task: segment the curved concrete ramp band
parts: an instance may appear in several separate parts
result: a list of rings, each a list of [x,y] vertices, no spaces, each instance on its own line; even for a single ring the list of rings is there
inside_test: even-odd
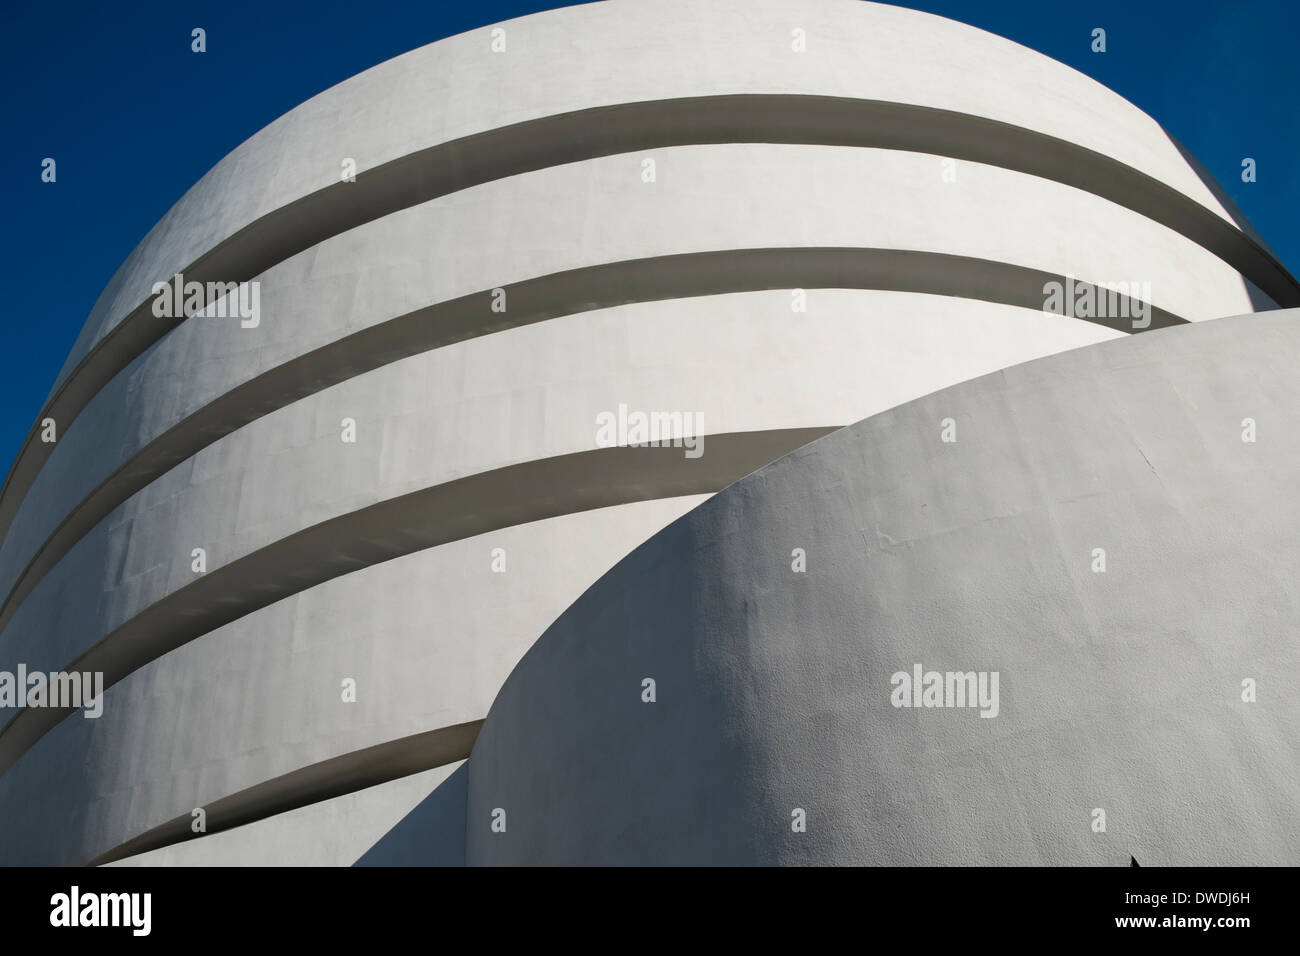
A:
[[[68,551],[118,506],[172,468],[249,422],[367,371],[431,349],[577,312],[625,304],[762,289],[866,288],[961,297],[1039,309],[1045,283],[1069,281],[1066,276],[974,258],[906,250],[798,247],[792,248],[727,250],[615,262],[527,280],[511,288],[513,307],[509,313],[483,312],[491,289],[416,310],[346,336],[261,373],[186,416],[126,460],[73,507],[17,575],[11,591],[3,595],[6,573],[0,566],[0,630],[6,626],[20,604]],[[1116,299],[1125,318],[1101,316],[1083,319],[1126,334],[1140,331],[1128,316],[1149,309],[1147,329],[1157,329],[1188,321],[1166,310],[1124,295]],[[1097,290],[1096,285],[1076,280],[1075,287]]]
[[[522,463],[467,476],[390,499],[311,526],[194,580],[138,613],[78,655],[66,670],[102,673],[104,687],[111,687],[149,662],[240,617],[333,578],[420,550],[533,521],[621,504],[712,492],[778,456],[832,430],[826,426],[706,435],[711,453],[693,460],[672,445],[608,447]],[[7,770],[37,741],[78,708],[69,706],[24,708],[0,727],[0,774]]]
[[[1300,310],[1185,325],[1044,358],[940,391],[826,436],[737,482],[660,532],[613,568],[548,630],[503,685],[469,760],[467,859],[469,864],[1056,864],[1277,865],[1300,860],[1300,768],[1293,730],[1299,723],[1296,570],[1300,565],[1299,448],[1294,411],[1300,404]],[[899,677],[971,672],[987,706],[963,706],[954,680],[916,706]]]

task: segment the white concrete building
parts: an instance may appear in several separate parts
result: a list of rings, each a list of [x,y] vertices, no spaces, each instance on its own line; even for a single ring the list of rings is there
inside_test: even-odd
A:
[[[612,0],[522,18],[423,46],[319,94],[242,144],[181,198],[121,267],[98,301],[0,495],[0,671],[101,671],[107,688],[96,720],[59,707],[11,707],[0,715],[0,862],[35,864],[465,862],[466,758],[503,682],[542,634],[621,558],[724,487],[824,435],[958,383],[1056,353],[1220,317],[1300,306],[1300,287],[1205,172],[1147,115],[1087,77],[1011,42],[942,18],[868,2]],[[246,283],[243,313],[221,317],[159,305],[176,275],[195,283]],[[690,424],[690,446],[632,447],[638,413]],[[43,419],[56,422],[57,443],[41,441]]]

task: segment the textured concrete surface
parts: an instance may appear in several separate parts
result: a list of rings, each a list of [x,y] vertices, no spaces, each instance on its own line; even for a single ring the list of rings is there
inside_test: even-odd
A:
[[[521,654],[600,573],[705,495],[829,430],[998,369],[1119,337],[1131,323],[1066,319],[1042,313],[1045,279],[1149,283],[1156,328],[1289,304],[1300,291],[1202,169],[1145,114],[1084,76],[1002,39],[928,15],[869,3],[756,0],[646,4],[616,0],[508,22],[506,53],[491,52],[492,28],[445,40],[380,65],[306,102],[237,148],[176,204],[116,273],[85,324],[44,411],[60,423],[57,445],[28,441],[0,494],[0,669],[95,668],[111,683],[99,721],[51,709],[0,714],[0,862],[83,862],[148,847],[171,861],[253,858],[260,811],[289,828],[270,855],[293,854],[294,821],[354,819],[370,835],[404,817],[411,792],[389,780],[351,803],[336,785],[373,785],[354,765],[374,749],[477,722]],[[596,449],[595,416],[622,407],[703,415],[704,455],[698,462],[645,449]],[[149,287],[179,271],[189,278],[259,281],[261,321],[152,316]],[[245,826],[167,851],[177,821],[196,805],[221,806]],[[310,862],[354,863],[356,839],[302,852]],[[481,551],[506,541],[511,571],[495,575]],[[361,682],[357,704],[339,702],[342,677]],[[342,418],[356,420],[357,443],[339,441]],[[357,160],[357,182],[339,182],[344,158]],[[807,312],[792,310],[792,289],[808,289]],[[206,549],[206,571],[191,569],[195,547]],[[405,751],[391,766],[427,768]],[[792,50],[794,30],[805,31],[808,53]]]
[[[663,530],[603,577],[527,653],[497,697],[469,760],[469,863],[578,863],[1125,864],[1130,856],[1159,865],[1293,865],[1300,861],[1300,762],[1290,739],[1298,720],[1300,517],[1294,494],[1300,447],[1293,421],[1300,404],[1300,310],[1183,326],[1041,359],[929,395],[837,432],[738,482]],[[971,709],[893,707],[891,676],[918,665],[937,671],[1000,673],[1000,711],[990,720]],[[793,548],[806,550],[807,572],[792,572]],[[654,704],[640,698],[646,676],[658,682]],[[956,442],[941,441],[942,421],[955,420]],[[794,809],[806,811],[807,832],[792,831]],[[505,833],[489,827],[498,807],[507,813]],[[1257,681],[1257,702],[1243,701],[1245,679]],[[1256,442],[1242,441],[1245,418],[1257,423]],[[1105,572],[1094,572],[1096,547],[1105,549]],[[1105,833],[1092,829],[1097,809],[1105,810]]]
[[[252,423],[158,481],[73,549],[22,607],[3,635],[7,659],[55,668],[65,666],[114,629],[193,580],[189,542],[203,542],[210,571],[307,525],[388,495],[553,450],[591,448],[596,413],[618,405],[700,411],[712,428],[802,425],[831,417],[835,425],[1005,364],[1116,335],[1094,324],[957,298],[826,290],[809,294],[809,309],[792,329],[788,290],[618,308],[463,343],[370,372]],[[101,721],[69,720],[0,779],[0,801],[16,824],[4,836],[9,860],[83,861],[194,806],[313,761],[427,727],[482,717],[514,660],[596,574],[679,512],[623,527],[611,518],[576,523],[563,539],[537,538],[605,562],[567,580],[556,574],[525,592],[536,607],[525,624],[499,631],[481,605],[495,596],[499,578],[482,561],[453,576],[438,605],[412,609],[427,587],[416,577],[356,573],[326,585],[348,598],[330,615],[254,615],[208,635],[198,656],[181,652],[160,671],[142,670],[136,688],[110,689]],[[320,648],[385,655],[393,678],[426,654],[419,628],[425,621],[463,619],[463,628],[437,629],[433,638],[452,659],[444,677],[420,690],[403,680],[385,696],[389,720],[357,733],[357,715],[341,713],[335,690],[340,662]],[[69,829],[62,823],[88,798],[98,807],[95,830]],[[358,418],[362,437],[355,449],[339,443],[337,421],[346,413]],[[489,634],[502,656],[461,658],[460,643],[477,645]],[[285,643],[303,641],[306,626],[322,631],[312,653],[286,656]],[[473,687],[468,706],[441,695]],[[80,600],[90,582],[101,582],[97,602]],[[33,805],[31,791],[62,795]],[[607,343],[617,343],[622,364],[609,360]],[[378,629],[369,617],[382,611],[390,623]],[[722,453],[706,443],[705,465]],[[297,689],[285,699],[276,695],[279,685]],[[665,367],[665,349],[681,358]]]
[[[326,242],[263,275],[262,322],[251,330],[227,320],[191,319],[111,381],[65,430],[0,546],[0,593],[8,593],[35,553],[75,507],[116,472],[139,470],[141,450],[169,432],[184,436],[205,428],[194,417],[254,378],[313,379],[324,359],[299,367],[290,363],[364,329],[467,295],[482,294],[485,318],[490,289],[614,261],[718,250],[817,246],[904,250],[969,256],[1084,280],[1149,282],[1154,306],[1193,320],[1253,309],[1252,293],[1233,268],[1171,230],[1085,192],[994,167],[963,163],[957,183],[944,182],[936,156],[894,151],[750,145],[684,148],[656,153],[663,181],[641,183],[636,157],[618,156],[503,180],[388,217]],[[220,438],[220,419],[153,469],[154,477]],[[246,412],[223,411],[232,427],[276,407],[250,398]],[[408,353],[435,346],[435,329],[412,327]],[[1029,300],[1042,306],[1041,278],[1017,276]],[[101,503],[88,521],[92,526],[123,501],[127,490]],[[748,201],[774,180],[791,184],[758,203]],[[588,307],[582,282],[575,278],[571,311]],[[992,280],[991,265],[962,295]],[[6,599],[0,625],[12,614],[19,597]],[[935,261],[935,287],[952,268]],[[72,535],[50,556],[56,560],[76,539]],[[813,278],[793,275],[791,285],[804,288]],[[359,349],[347,358],[356,367],[366,359]],[[44,572],[27,572],[26,589]],[[1185,281],[1190,272],[1202,277],[1196,287]],[[559,219],[546,209],[569,210]]]
[[[0,777],[0,859],[7,863],[78,865],[180,815],[299,768],[419,732],[482,718],[508,672],[540,633],[599,576],[640,542],[705,498],[693,495],[556,518],[419,552],[334,579],[221,627],[142,668],[106,691],[100,719],[66,718]],[[356,680],[356,702],[342,702],[342,679]],[[491,571],[494,548],[505,551],[505,574]]]

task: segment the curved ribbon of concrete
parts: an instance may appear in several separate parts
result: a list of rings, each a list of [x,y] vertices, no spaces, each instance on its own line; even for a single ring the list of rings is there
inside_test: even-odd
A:
[[[73,508],[28,561],[0,606],[1,629],[48,570],[113,509],[166,471],[249,422],[341,381],[420,352],[573,313],[631,303],[766,289],[860,288],[951,295],[1041,310],[1045,282],[1066,283],[1064,276],[1006,263],[923,251],[810,247],[749,249],[664,256],[611,263],[544,276],[511,286],[511,311],[497,313],[485,307],[490,289],[417,310],[346,336],[260,374],[193,413],[142,447]],[[1149,330],[1179,324],[1187,320],[1146,302],[1150,315]],[[1131,320],[1110,316],[1085,319],[1116,331],[1133,332]],[[1122,295],[1122,315],[1137,314],[1130,298]],[[1076,288],[1095,288],[1089,283],[1073,280]]]
[[[834,429],[830,426],[707,435],[709,454],[689,460],[679,447],[614,447],[527,462],[459,479],[381,502],[311,526],[215,570],[150,605],[64,667],[65,671],[102,672],[105,689],[154,659],[234,619],[337,576],[405,554],[506,527],[570,513],[637,501],[714,492],[766,463]],[[0,729],[0,774],[75,708],[23,708]]]
[[[674,522],[614,567],[542,636],[504,683],[469,758],[468,859],[471,864],[1125,864],[1131,854],[1162,865],[1281,865],[1300,859],[1300,761],[1290,742],[1300,718],[1295,622],[1300,618],[1300,511],[1294,495],[1300,448],[1293,418],[1300,403],[1300,310],[1196,323],[1054,355],[946,389],[838,431],[741,480]],[[979,703],[956,693],[960,684],[989,693]],[[793,549],[804,550],[806,571],[793,569]],[[655,681],[655,702],[643,700],[645,679]],[[504,810],[505,833],[491,828]]]
[[[1284,307],[1300,305],[1300,284],[1252,237],[1181,192],[1129,166],[1077,144],[990,119],[930,107],[828,96],[742,94],[666,100],[593,108],[525,122],[430,147],[358,174],[355,182],[333,184],[268,213],[212,248],[181,270],[188,281],[242,282],[329,238],[370,221],[453,192],[512,175],[603,156],[667,146],[754,142],[870,147],[926,152],[1003,167],[1070,185],[1118,203],[1176,231],[1222,258]],[[0,535],[5,530],[52,447],[36,440],[42,419],[53,418],[65,430],[95,394],[137,356],[183,320],[154,317],[147,298],[93,345],[50,396],[0,490]]]

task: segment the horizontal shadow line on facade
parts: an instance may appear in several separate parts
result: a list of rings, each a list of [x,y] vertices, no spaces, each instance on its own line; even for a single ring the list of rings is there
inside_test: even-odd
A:
[[[613,262],[539,277],[509,286],[508,312],[492,312],[490,289],[416,310],[354,333],[277,366],[236,387],[185,418],[142,447],[74,507],[32,556],[0,605],[0,629],[5,628],[21,604],[63,556],[113,510],[157,478],[211,444],[260,417],[355,376],[420,353],[478,337],[576,313],[634,303],[772,289],[867,289],[943,295],[1042,310],[1046,282],[1067,283],[1066,276],[984,259],[921,251],[846,247],[791,247],[692,253]],[[1186,322],[1182,317],[1121,295],[1121,315],[1133,315],[1135,308],[1150,307],[1149,331]],[[1091,318],[1092,322],[1123,332],[1134,331],[1129,318]],[[1079,290],[1096,286],[1070,279]]]
[[[544,117],[468,136],[412,153],[295,200],[250,223],[180,270],[189,279],[205,283],[247,281],[298,253],[357,226],[453,192],[514,175],[599,157],[663,147],[736,143],[769,143],[882,148],[922,152],[991,165],[1060,182],[1105,198],[1172,229],[1221,258],[1285,308],[1300,305],[1300,285],[1269,252],[1227,220],[1165,183],[1096,151],[1025,128],[969,114],[923,106],[853,98],[795,94],[734,94],[617,104]],[[4,534],[53,446],[38,440],[41,420],[52,417],[65,432],[93,396],[127,365],[184,319],[157,318],[147,298],[104,335],[59,383],[29,433],[0,491],[0,535]]]

